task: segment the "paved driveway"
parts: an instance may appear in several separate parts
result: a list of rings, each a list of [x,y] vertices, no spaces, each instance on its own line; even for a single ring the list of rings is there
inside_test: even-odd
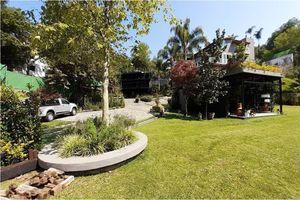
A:
[[[134,98],[129,98],[131,99],[125,99],[125,107],[123,108],[116,109],[110,110],[110,116],[111,120],[115,115],[126,115],[130,117],[135,119],[137,121],[143,120],[153,116],[150,112],[150,108],[156,103],[154,101],[150,102],[144,102],[140,101],[139,103],[134,103]],[[82,121],[87,119],[88,118],[92,117],[101,116],[102,112],[103,111],[91,111],[89,112],[83,112],[79,113],[75,116],[70,116],[59,118],[56,120],[67,121]],[[167,103],[167,97],[160,98],[160,102],[163,104]]]

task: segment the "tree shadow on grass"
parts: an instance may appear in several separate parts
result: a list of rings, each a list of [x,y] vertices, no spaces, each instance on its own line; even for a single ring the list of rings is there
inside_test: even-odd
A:
[[[169,120],[167,119],[177,119],[191,121],[199,121],[199,119],[195,116],[185,116],[182,114],[178,113],[168,112],[169,113],[165,113],[161,118]]]

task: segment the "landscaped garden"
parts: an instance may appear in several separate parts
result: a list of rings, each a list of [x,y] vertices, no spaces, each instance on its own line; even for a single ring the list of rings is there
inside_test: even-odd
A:
[[[147,149],[133,161],[109,173],[103,173],[98,175],[77,177],[72,184],[55,198],[137,198],[300,198],[300,162],[299,158],[300,148],[299,122],[300,114],[300,106],[284,106],[285,115],[281,116],[245,120],[229,119],[216,119],[212,121],[201,121],[185,118],[178,114],[168,114],[164,117],[149,124],[136,128],[148,136],[149,142]]]

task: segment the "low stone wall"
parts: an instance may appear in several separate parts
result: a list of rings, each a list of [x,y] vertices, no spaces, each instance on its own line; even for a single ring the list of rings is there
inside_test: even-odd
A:
[[[63,158],[59,157],[58,151],[54,149],[51,144],[46,146],[39,152],[38,157],[38,163],[41,168],[46,169],[50,168],[54,168],[62,170],[66,172],[80,172],[87,171],[109,167],[120,163],[130,159],[136,156],[140,153],[146,148],[148,141],[147,136],[140,132],[133,132],[138,139],[134,143],[120,149],[112,151],[98,155],[86,157],[82,157],[76,156],[67,158]]]

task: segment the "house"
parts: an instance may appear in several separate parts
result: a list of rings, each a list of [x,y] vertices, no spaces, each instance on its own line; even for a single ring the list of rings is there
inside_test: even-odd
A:
[[[227,65],[229,61],[229,58],[233,56],[235,54],[237,46],[241,44],[241,43],[245,43],[246,45],[245,53],[247,56],[246,61],[255,61],[255,57],[254,40],[251,38],[245,38],[241,40],[238,40],[233,37],[228,37],[224,38],[224,44],[223,44],[225,48],[224,50],[218,59],[217,64],[223,65]],[[199,55],[197,54],[195,54],[195,63],[197,64],[201,58],[197,56]]]
[[[209,108],[209,112],[215,112],[217,116],[223,117],[227,116],[245,118],[252,116],[271,115],[276,114],[274,111],[275,99],[280,105],[279,112],[282,113],[282,83],[281,78],[283,77],[281,69],[275,66],[259,65],[255,63],[254,40],[251,38],[245,38],[240,40],[230,37],[224,39],[224,51],[215,63],[215,65],[223,67],[227,71],[224,79],[229,82],[228,94],[224,97],[220,98],[218,103],[211,104]],[[238,45],[242,43],[243,41],[246,45],[245,53],[247,57],[244,63],[237,65],[233,65],[229,62],[229,58],[235,54]],[[196,65],[201,58],[195,54],[195,58]],[[214,61],[215,57],[211,59]]]

